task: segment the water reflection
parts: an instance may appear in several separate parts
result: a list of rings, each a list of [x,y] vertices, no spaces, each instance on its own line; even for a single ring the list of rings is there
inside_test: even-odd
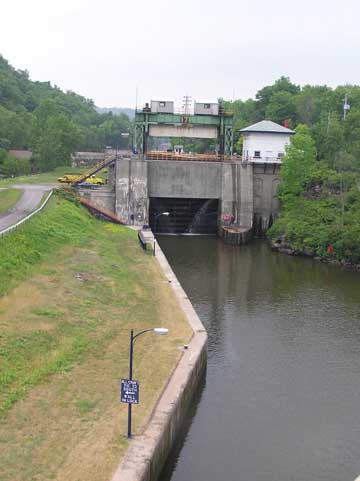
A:
[[[173,466],[172,481],[218,481],[223,479],[227,481],[332,481],[353,480],[360,472],[360,329],[359,309],[360,303],[359,274],[341,270],[309,259],[293,258],[272,253],[263,241],[241,248],[225,245],[217,238],[161,238],[160,243],[209,333],[209,358],[207,384],[180,456]]]

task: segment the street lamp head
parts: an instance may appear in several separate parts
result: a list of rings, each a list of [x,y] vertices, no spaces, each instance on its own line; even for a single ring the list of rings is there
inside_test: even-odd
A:
[[[158,328],[154,328],[153,330],[156,334],[160,335],[164,335],[168,333],[169,331],[169,329],[160,327]]]
[[[157,218],[161,216],[170,216],[170,212],[166,211],[167,212],[161,212],[156,214],[155,217]]]

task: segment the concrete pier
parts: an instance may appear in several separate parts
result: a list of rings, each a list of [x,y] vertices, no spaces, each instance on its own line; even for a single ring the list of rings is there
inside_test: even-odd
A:
[[[244,245],[251,241],[253,235],[251,227],[226,226],[221,228],[220,235],[223,239],[225,243],[235,245]]]

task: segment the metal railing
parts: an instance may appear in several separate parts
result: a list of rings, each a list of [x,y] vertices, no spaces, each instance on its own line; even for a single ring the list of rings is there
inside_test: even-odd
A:
[[[282,157],[252,157],[248,156],[241,159],[245,162],[254,163],[274,163],[281,164],[282,162]]]
[[[49,200],[53,193],[52,189],[49,194],[44,201],[41,206],[22,219],[16,223],[12,225],[1,231],[0,232],[0,237],[1,237],[16,229],[31,218],[42,210],[45,206]]]
[[[237,155],[204,154],[190,153],[162,152],[164,151],[149,151],[145,154],[145,158],[149,160],[163,160],[186,161],[193,161],[216,162],[222,162],[239,161],[251,163],[257,163],[282,164],[282,157],[244,157]]]
[[[178,153],[170,152],[150,151],[145,154],[146,159],[151,160],[163,160],[186,161],[192,161],[215,162],[221,162],[235,160],[241,160],[239,157],[223,155],[215,154]]]

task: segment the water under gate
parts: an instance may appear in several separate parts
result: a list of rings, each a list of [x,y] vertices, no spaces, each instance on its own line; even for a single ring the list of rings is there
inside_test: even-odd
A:
[[[164,198],[150,198],[149,219],[149,223],[154,233],[179,234],[216,234],[217,230],[217,225],[219,205],[218,199]]]

